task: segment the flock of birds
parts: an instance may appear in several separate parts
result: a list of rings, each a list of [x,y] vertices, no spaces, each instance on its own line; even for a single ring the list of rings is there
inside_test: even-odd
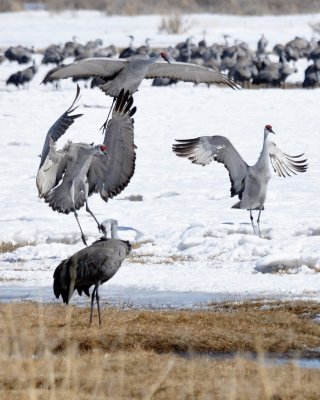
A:
[[[89,290],[92,285],[90,323],[92,319],[94,301],[96,299],[100,324],[99,286],[114,275],[131,249],[130,243],[118,238],[116,223],[111,223],[111,238],[108,238],[108,230],[105,223],[100,223],[88,205],[88,198],[95,193],[99,193],[102,199],[106,202],[123,191],[129,183],[135,171],[136,155],[136,147],[134,141],[134,122],[133,117],[136,112],[133,96],[144,78],[169,79],[181,80],[189,82],[225,85],[234,89],[238,88],[237,84],[227,76],[216,70],[207,67],[181,61],[174,61],[166,51],[152,55],[136,54],[125,59],[93,57],[56,68],[47,74],[45,81],[55,81],[61,79],[72,78],[76,80],[83,78],[95,78],[101,90],[113,99],[112,105],[104,125],[104,139],[101,144],[68,142],[62,149],[56,149],[57,142],[67,130],[82,114],[76,113],[80,90],[78,84],[75,98],[71,105],[57,120],[51,127],[46,135],[36,180],[39,195],[55,211],[66,214],[73,213],[79,226],[82,240],[86,247],[60,263],[54,273],[54,292],[57,298],[61,295],[64,302],[68,304],[74,291],[90,296]],[[268,183],[271,177],[269,161],[278,175],[283,177],[307,170],[307,161],[302,154],[291,156],[281,151],[268,137],[270,133],[274,133],[271,125],[265,125],[262,151],[255,165],[249,166],[225,136],[205,136],[192,139],[178,139],[172,148],[177,156],[189,158],[195,164],[206,165],[213,160],[222,163],[228,171],[231,184],[231,196],[238,196],[239,200],[232,208],[248,209],[254,234],[260,234],[260,218],[266,197]],[[77,211],[84,205],[95,221],[103,237],[89,246],[80,224]],[[258,210],[257,229],[253,223],[252,210]]]
[[[320,83],[320,41],[314,37],[310,40],[298,36],[284,44],[276,44],[271,50],[268,46],[268,40],[263,34],[258,42],[255,49],[250,49],[248,44],[243,41],[236,40],[231,45],[229,35],[224,35],[224,43],[218,43],[208,44],[205,36],[196,44],[191,37],[173,47],[168,47],[167,52],[170,58],[176,62],[183,62],[205,67],[226,74],[229,78],[245,87],[257,86],[274,87],[284,86],[288,77],[297,71],[295,64],[298,60],[304,58],[310,62],[305,71],[302,87],[307,88],[318,87]],[[52,44],[42,51],[42,60],[40,64],[55,65],[54,70],[60,69],[66,59],[80,61],[90,58],[118,57],[122,60],[138,55],[146,55],[152,58],[158,54],[156,50],[151,48],[149,37],[143,46],[134,47],[134,37],[130,35],[130,42],[128,47],[119,52],[115,45],[104,46],[101,39],[90,41],[85,44],[78,43],[75,39],[67,42],[63,45]],[[35,63],[33,56],[35,51],[20,45],[7,49],[0,57],[0,65],[4,60],[16,61],[20,64],[33,63],[29,67],[15,72],[7,78],[6,85],[12,84],[18,87],[24,86],[33,79],[39,68]],[[153,86],[161,86],[175,84],[179,81],[179,77],[165,77],[155,76],[153,82]],[[80,76],[75,75],[72,80],[76,81],[82,79],[86,80],[91,79],[91,87],[101,86],[101,80],[96,77]],[[44,83],[51,81],[44,77]]]

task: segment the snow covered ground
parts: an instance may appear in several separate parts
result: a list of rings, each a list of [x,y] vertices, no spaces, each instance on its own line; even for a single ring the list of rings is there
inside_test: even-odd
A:
[[[160,305],[187,306],[214,301],[244,298],[299,298],[320,300],[320,187],[319,183],[320,167],[319,151],[320,139],[319,116],[320,90],[234,90],[179,83],[176,87],[154,88],[146,80],[134,97],[137,108],[135,119],[135,134],[137,149],[136,172],[129,185],[120,195],[106,204],[98,195],[92,196],[89,202],[98,219],[117,218],[120,226],[120,236],[140,244],[113,279],[102,287],[102,298],[113,302],[149,306]],[[53,271],[61,260],[83,247],[74,216],[55,213],[37,195],[35,181],[41,149],[48,127],[70,106],[75,94],[75,84],[63,80],[61,92],[39,84],[49,67],[42,67],[28,90],[7,89],[4,82],[8,75],[21,67],[7,62],[0,66],[0,205],[0,242],[32,243],[11,253],[0,254],[0,301],[22,298],[54,300],[51,288]],[[192,33],[197,41],[205,28],[208,33],[207,41],[221,41],[224,32],[254,45],[263,32],[268,38],[271,45],[292,39],[296,35],[311,38],[309,23],[318,22],[320,15],[280,17],[233,17],[202,15],[185,17],[190,27],[186,34],[176,36],[157,33],[162,17],[109,17],[93,12],[55,14],[37,13],[0,14],[0,47],[19,44],[40,47],[69,40],[76,34],[80,42],[101,37],[106,45],[112,43],[124,47],[127,43],[127,34],[135,34],[137,46],[148,36],[154,39],[154,47],[174,44]],[[205,167],[193,165],[187,160],[176,157],[171,149],[174,139],[218,134],[227,136],[250,165],[256,161],[262,148],[263,128],[267,123],[274,127],[276,144],[289,155],[305,153],[310,163],[307,173],[284,179],[274,175],[269,184],[269,190],[261,222],[262,238],[253,235],[248,211],[230,209],[237,200],[229,197],[230,184],[227,171],[221,164],[213,163]],[[112,101],[99,91],[82,88],[79,111],[84,114],[58,143],[62,145],[68,140],[100,143],[102,139],[100,129]],[[99,237],[94,221],[83,209],[78,215],[90,243]],[[142,195],[144,200],[133,202],[125,198],[131,195]]]

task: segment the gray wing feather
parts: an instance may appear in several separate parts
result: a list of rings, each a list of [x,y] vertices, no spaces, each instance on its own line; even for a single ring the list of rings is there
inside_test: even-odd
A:
[[[107,79],[115,76],[126,64],[127,60],[123,59],[103,58],[96,59],[87,59],[74,63],[65,66],[54,72],[47,77],[48,80],[63,79],[73,77],[99,77]]]
[[[91,284],[99,280],[104,282],[111,278],[118,269],[125,258],[129,254],[128,246],[125,241],[114,239],[108,239],[106,240],[100,240],[94,243],[90,246],[81,250],[72,257],[76,260],[78,268],[77,269],[76,279],[77,281],[76,285],[81,286]]]
[[[62,180],[60,184],[54,188],[44,196],[45,200],[53,210],[57,210],[59,212],[67,214],[70,212],[80,209],[86,202],[84,177],[79,174],[80,169],[89,169],[90,158],[88,156],[91,149],[91,145],[80,143],[71,143],[66,154],[66,166]],[[72,185],[74,192],[74,198],[72,198],[71,191]]]
[[[42,197],[46,196],[49,191],[56,186],[61,179],[64,172],[66,168],[67,164],[68,157],[65,151],[57,151],[55,144],[51,138],[50,140],[49,147],[49,151],[47,156],[44,162],[38,171],[37,175],[36,180],[39,196]]]
[[[200,83],[215,84],[222,84],[230,86],[234,89],[239,88],[237,84],[221,73],[205,67],[193,64],[187,63],[178,62],[170,63],[159,61],[157,61],[149,67],[148,71],[145,78],[154,78],[158,77],[169,78],[180,80],[188,82]]]
[[[268,143],[268,149],[271,163],[274,171],[281,177],[291,176],[293,173],[295,176],[297,172],[306,172],[308,167],[307,159],[301,159],[304,155],[304,153],[294,156],[289,155],[283,152],[278,148],[274,142],[270,141]]]
[[[133,100],[129,93],[122,90],[118,97],[112,114],[112,118],[108,123],[104,139],[104,143],[107,147],[108,155],[94,155],[88,176],[89,186],[89,196],[94,192],[100,192],[101,197],[106,201],[121,192],[128,184],[134,173],[136,156],[135,152],[134,137],[134,121],[132,117],[136,111],[136,107],[132,108]]]
[[[205,136],[193,139],[175,140],[179,143],[173,144],[173,150],[177,156],[186,157],[194,163],[204,166],[208,164],[213,160],[223,164],[228,171],[231,184],[231,196],[239,195],[240,199],[244,188],[244,181],[249,167],[228,139],[223,136]]]
[[[75,111],[78,106],[74,107],[75,103],[79,97],[80,89],[77,84],[77,91],[76,96],[70,107],[66,110],[50,128],[47,134],[43,148],[39,168],[40,169],[44,162],[49,152],[50,138],[55,143],[67,130],[74,122],[75,119],[83,115],[84,114],[69,115],[74,111]]]

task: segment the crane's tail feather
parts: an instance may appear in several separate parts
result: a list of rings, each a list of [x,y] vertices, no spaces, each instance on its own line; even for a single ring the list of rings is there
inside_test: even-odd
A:
[[[59,186],[56,187],[48,193],[45,197],[45,202],[50,204],[49,205],[54,211],[58,211],[60,213],[68,214],[75,211],[80,209],[84,205],[86,200],[84,192],[80,190],[75,191],[75,198],[73,201],[70,191],[66,182],[62,182]]]
[[[240,201],[236,203],[230,208],[235,209],[240,209],[241,208],[240,205],[241,201]]]
[[[67,262],[69,261],[66,259],[61,262],[54,271],[53,280],[54,278],[53,287],[54,294],[56,298],[62,297],[64,303],[68,304],[69,300],[69,296],[70,277],[68,273]]]

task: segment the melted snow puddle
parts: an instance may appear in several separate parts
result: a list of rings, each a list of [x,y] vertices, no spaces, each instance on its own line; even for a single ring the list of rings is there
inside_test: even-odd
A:
[[[108,287],[101,287],[99,290],[101,306],[108,305],[124,308],[133,308],[156,309],[168,308],[177,309],[187,309],[204,308],[213,303],[219,303],[227,301],[237,301],[244,300],[244,295],[232,295],[228,296],[224,293],[191,292],[171,291],[162,291],[147,289],[110,286]],[[0,302],[5,303],[15,301],[34,301],[44,303],[62,303],[61,299],[57,300],[53,294],[53,290],[51,286],[42,287],[30,286],[16,286],[1,286],[0,295]],[[86,296],[78,296],[76,292],[71,300],[71,304],[79,306],[90,306],[90,299]]]
[[[265,367],[272,367],[282,365],[287,365],[292,364],[299,368],[314,369],[320,369],[320,349],[316,349],[310,352],[309,356],[303,357],[271,353],[265,353],[261,356],[254,353],[247,352],[243,353],[239,352],[220,352],[198,353],[197,352],[189,353],[177,352],[176,354],[188,360],[190,360],[203,357],[220,361],[236,359],[236,358],[249,360],[250,361],[255,361]]]
[[[132,287],[124,286],[126,287],[109,285],[100,287],[99,291],[100,297],[100,304],[102,307],[107,306],[112,306],[124,309],[128,309],[132,308],[139,309],[205,309],[207,308],[212,309],[213,304],[225,302],[235,302],[249,300],[253,301],[282,300],[310,300],[310,296],[284,296],[264,295],[253,293],[240,294],[230,293],[191,291],[169,291]],[[0,303],[6,303],[14,301],[31,301],[50,304],[55,303],[57,304],[62,303],[62,299],[56,299],[53,292],[52,286],[2,285],[0,285]],[[86,307],[90,306],[90,298],[84,295],[80,297],[76,292],[73,296],[70,304],[82,307]]]

